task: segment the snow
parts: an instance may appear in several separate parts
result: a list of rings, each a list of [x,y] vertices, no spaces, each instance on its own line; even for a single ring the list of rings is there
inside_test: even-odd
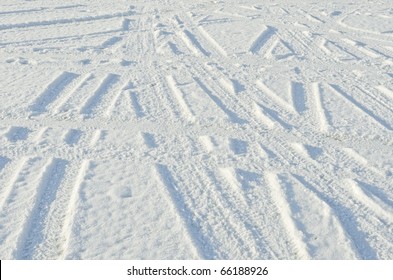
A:
[[[0,4],[0,224],[0,259],[393,259],[393,3],[389,0],[330,1],[184,0],[131,1],[77,0],[30,1],[2,0]]]

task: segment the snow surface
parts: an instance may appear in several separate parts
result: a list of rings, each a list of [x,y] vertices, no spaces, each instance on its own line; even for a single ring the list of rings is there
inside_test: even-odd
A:
[[[213,1],[203,0],[120,0],[116,1],[96,0],[0,0],[0,259],[393,259],[393,2],[389,0],[328,1],[240,0]]]

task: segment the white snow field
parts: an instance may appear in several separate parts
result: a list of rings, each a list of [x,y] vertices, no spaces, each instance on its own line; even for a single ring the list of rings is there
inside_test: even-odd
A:
[[[154,0],[0,0],[0,259],[393,259],[393,0],[335,0],[331,1],[287,0]]]

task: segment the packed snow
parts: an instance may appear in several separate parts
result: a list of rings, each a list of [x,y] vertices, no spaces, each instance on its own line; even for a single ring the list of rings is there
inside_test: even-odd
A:
[[[392,0],[324,1],[296,0],[154,0],[67,0],[1,0],[0,8],[0,259],[393,259],[393,4]]]

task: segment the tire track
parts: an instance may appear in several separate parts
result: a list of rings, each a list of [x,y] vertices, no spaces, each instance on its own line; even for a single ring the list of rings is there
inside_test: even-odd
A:
[[[0,205],[1,207],[0,222],[3,226],[0,230],[0,236],[4,243],[1,252],[2,258],[11,259],[22,257],[17,254],[21,239],[25,238],[25,227],[30,222],[28,219],[33,211],[35,198],[40,195],[40,181],[45,171],[48,164],[44,159],[38,158],[26,158],[21,160],[8,184],[6,193]],[[9,218],[12,212],[14,218],[10,220]]]
[[[195,161],[191,164],[182,157],[177,159],[176,181],[183,187],[178,189],[182,199],[189,209],[194,221],[198,226],[205,249],[215,258],[238,258],[242,259],[259,258],[276,258],[284,254],[289,258],[294,255],[288,252],[288,245],[280,227],[276,226],[266,226],[272,224],[270,219],[274,219],[275,207],[263,190],[257,192],[256,188],[251,187],[252,182],[246,183],[249,173],[241,170],[236,170],[236,176],[232,168],[218,168],[217,172],[210,167],[213,159],[203,162]],[[201,138],[203,143],[196,143],[197,146],[206,145],[210,154],[225,154],[223,149],[216,150],[215,140],[207,139],[206,136]],[[234,155],[240,156],[238,149],[234,147],[235,143],[231,139],[225,153],[232,151]],[[275,231],[280,238],[279,240],[270,240],[271,236],[267,231]],[[192,176],[192,186],[186,183],[186,176]],[[213,202],[215,206],[214,210],[210,207],[205,209],[204,205],[210,205]],[[264,201],[264,207],[254,203],[258,201]],[[255,178],[262,185],[261,177]],[[225,237],[226,241],[216,239]],[[237,181],[239,176],[244,182]],[[245,151],[242,147],[242,156]],[[242,189],[246,189],[244,194]]]
[[[184,225],[187,230],[188,235],[191,240],[192,245],[195,256],[196,255],[200,258],[208,259],[212,257],[208,253],[201,250],[203,247],[199,236],[197,235],[198,229],[193,226],[192,217],[191,213],[185,203],[183,199],[179,194],[179,188],[175,182],[170,171],[169,171],[168,167],[162,164],[156,164],[156,171],[158,174],[159,181],[161,181],[165,187],[167,194],[166,194],[171,200],[176,209],[177,213],[180,217]]]
[[[378,91],[380,91],[382,93],[388,98],[392,101],[393,101],[393,91],[384,86],[381,85],[376,87]]]
[[[311,88],[312,100],[313,100],[312,104],[312,108],[316,108],[312,111],[314,111],[315,119],[319,124],[320,131],[323,133],[327,133],[330,129],[331,124],[330,123],[326,115],[326,110],[324,109],[321,97],[321,85],[318,83],[313,83],[312,85],[311,83]]]
[[[223,186],[214,176],[209,178],[201,174],[196,175],[193,181],[195,189],[192,194],[179,189],[178,199],[186,205],[187,213],[188,219],[192,221],[192,224],[196,224],[198,230],[195,230],[201,240],[199,245],[203,256],[208,259],[232,259],[230,258],[247,259],[257,257],[262,254],[266,255],[267,248],[263,246],[258,246],[252,236],[252,232],[247,226],[247,220],[243,215],[238,212],[236,207],[228,208],[230,201],[222,193],[214,189]],[[215,208],[206,209],[201,202],[206,200],[209,197],[208,201],[214,202]],[[233,209],[233,211],[228,212],[228,209]],[[198,207],[193,207],[193,205],[198,205]],[[239,251],[240,247],[244,250]],[[204,222],[205,219],[210,222]],[[201,180],[196,179],[198,176]],[[259,253],[256,248],[259,248]]]
[[[280,106],[278,107],[281,107],[285,109],[289,113],[295,113],[295,110],[293,105],[286,101],[274,92],[269,88],[261,81],[257,81],[256,84],[262,91],[265,94],[272,100]]]
[[[119,18],[130,16],[134,14],[134,11],[129,11],[125,12],[120,12],[112,14],[107,14],[96,16],[91,16],[75,18],[69,18],[52,20],[36,21],[28,22],[13,24],[4,24],[0,25],[0,30],[19,29],[24,28],[28,28],[42,26],[46,26],[59,25],[73,23],[77,23],[93,21],[97,21],[106,19]]]
[[[64,238],[63,242],[54,245],[60,246],[58,255],[55,257],[59,257],[61,259],[65,259],[74,258],[71,246],[72,238],[73,233],[81,230],[80,225],[76,223],[77,210],[80,197],[81,188],[90,168],[93,166],[90,160],[84,159],[80,165],[79,171],[76,175],[74,183],[67,186],[65,194],[60,202],[60,206],[61,212],[57,211],[58,214],[65,210],[66,215],[62,214],[62,223],[63,225],[60,231],[57,228],[57,232]]]
[[[60,186],[64,178],[68,162],[64,160],[55,158],[50,160],[43,173],[40,180],[35,197],[34,205],[29,214],[24,225],[18,241],[17,242],[17,247],[14,253],[14,257],[17,259],[32,259],[35,251],[40,244],[45,240],[45,236],[43,235],[43,231],[47,222],[51,207],[55,200]]]
[[[353,199],[350,193],[343,187],[340,179],[335,179],[328,168],[321,167],[315,162],[308,161],[307,167],[310,172],[306,175],[311,181],[307,182],[304,175],[296,175],[299,171],[294,168],[292,175],[304,185],[313,190],[317,194],[334,209],[345,230],[352,240],[358,254],[359,258],[366,259],[376,259],[379,251],[374,248],[380,248],[381,245],[371,244],[369,238],[368,239],[369,234],[379,236],[379,242],[389,247],[389,235],[381,235],[379,232],[386,226],[377,225],[375,221],[360,214],[367,210]],[[282,151],[292,151],[282,141],[281,145],[284,150]],[[356,222],[348,220],[353,218],[358,217]],[[287,156],[281,158],[286,161]],[[318,178],[317,174],[321,174]],[[320,183],[322,179],[323,184]],[[294,158],[291,159],[293,162]]]
[[[43,113],[47,111],[47,107],[57,99],[61,93],[63,91],[71,84],[73,80],[77,78],[79,75],[74,73],[68,72],[63,72],[55,78],[45,89],[43,93],[38,97],[30,107],[33,115],[38,115]]]
[[[302,234],[302,240],[305,244],[307,251],[312,259],[353,259],[358,258],[357,251],[353,245],[352,241],[346,233],[344,227],[331,207],[317,194],[310,189],[299,180],[292,180],[294,177],[285,175],[281,179],[281,183],[285,197],[290,209],[291,217],[296,227]]]
[[[95,75],[91,74],[86,74],[83,78],[79,83],[75,85],[69,93],[60,98],[56,105],[55,103],[52,110],[54,115],[58,115],[69,114],[76,111],[78,107],[82,103],[88,93],[91,89],[92,85],[92,81],[96,79]]]
[[[5,167],[5,172],[1,174],[0,180],[1,184],[1,185],[5,186],[0,190],[0,196],[1,200],[0,209],[3,209],[13,189],[13,186],[16,182],[20,173],[21,173],[24,166],[28,160],[28,159],[23,157],[18,160],[13,160],[6,166]]]
[[[345,229],[350,232],[350,236],[356,240],[357,240],[356,244],[363,244],[363,246],[368,243],[360,239],[364,237],[364,234],[360,234],[355,231],[354,230],[355,225],[350,225]],[[359,253],[361,257],[368,258],[375,258],[375,254],[373,250],[371,248],[363,247],[362,251]],[[286,142],[282,140],[278,140],[277,143],[280,143],[281,145]],[[295,159],[293,154],[287,157],[288,158]],[[247,113],[247,107],[243,107],[243,111]],[[308,164],[306,169],[302,169],[305,170],[309,170],[310,166],[309,164]],[[243,103],[239,100],[237,100],[237,105]],[[331,184],[328,180],[326,183],[327,187]],[[315,174],[319,174],[320,172],[317,168]],[[344,217],[340,215],[340,219],[341,221]],[[334,176],[333,176],[329,176],[327,177],[334,178]],[[288,147],[284,149],[288,151]],[[344,208],[340,208],[341,206],[338,208],[341,209],[346,209]],[[344,210],[344,212],[349,212],[346,210]],[[272,146],[276,146],[276,143],[275,145]],[[232,98],[234,98],[233,95]],[[345,222],[342,223],[345,224]]]
[[[173,77],[174,76],[167,76],[166,79],[167,79],[167,83],[174,96],[180,107],[183,115],[187,121],[191,122],[195,122],[195,115],[192,111],[190,107],[187,103],[183,96],[183,92],[177,87],[176,82]]]
[[[291,57],[296,55],[296,53],[292,46],[286,41],[278,37],[268,49],[265,54],[264,57],[268,59],[270,59],[274,58],[276,60],[280,60],[287,59]]]
[[[354,180],[350,179],[346,179],[344,183],[349,186],[350,190],[349,190],[351,194],[355,197],[355,199],[359,201],[369,209],[374,212],[377,216],[386,221],[387,224],[391,226],[393,223],[393,210],[391,205],[384,203],[387,201],[375,200],[376,197],[365,188],[361,186],[361,184]]]
[[[355,170],[358,168],[366,170],[366,174],[369,170],[370,171],[374,173],[380,177],[385,178],[384,174],[380,170],[373,166],[373,164],[367,159],[351,148],[343,148],[341,149],[345,154],[345,156],[340,161],[343,166],[356,166],[351,169]]]
[[[330,88],[336,93],[347,101],[351,103],[354,107],[362,112],[372,119],[379,125],[388,130],[393,130],[392,126],[385,120],[378,116],[372,111],[365,106],[343,90],[340,86],[333,84],[329,84]]]
[[[204,49],[204,48],[200,43],[196,37],[193,33],[186,29],[184,30],[178,33],[178,34],[182,40],[186,45],[193,53],[194,55],[199,56],[202,54],[203,55],[207,57],[211,56],[210,55],[210,53]]]
[[[302,159],[297,157],[285,143],[281,142],[280,144],[282,150],[278,153],[277,146],[275,150],[287,167],[291,166],[285,170],[291,172],[292,176],[298,180],[302,184],[316,194],[319,198],[327,203],[333,210],[342,225],[345,232],[353,242],[354,251],[358,258],[367,259],[373,259],[377,258],[377,253],[372,247],[367,238],[367,234],[375,230],[369,228],[369,222],[359,221],[354,220],[362,211],[350,197],[341,187],[341,183],[337,180],[329,173],[328,168],[324,168],[315,162],[308,161],[306,162]],[[299,164],[307,166],[308,173],[299,175],[299,169],[293,167]],[[289,162],[288,158],[290,158],[293,163]]]
[[[99,87],[97,88],[91,97],[89,97],[82,107],[80,111],[81,115],[82,114],[86,116],[84,117],[91,118],[95,115],[99,114],[99,108],[98,108],[101,102],[104,103],[104,101],[105,95],[109,94],[112,90],[112,89],[116,83],[117,84],[120,78],[120,76],[115,74],[108,74],[100,83]],[[110,97],[109,97],[105,99],[110,99]]]
[[[265,174],[269,183],[271,194],[278,207],[280,211],[281,220],[289,236],[291,236],[293,245],[296,251],[296,257],[302,259],[310,259],[310,255],[308,251],[305,243],[302,236],[296,226],[294,221],[291,217],[290,202],[289,204],[282,189],[278,175],[271,172]]]
[[[120,88],[122,89],[117,90],[117,92],[112,98],[108,97],[107,100],[108,105],[103,114],[106,118],[111,118],[111,117],[114,113],[115,106],[119,103],[119,99],[124,95],[124,90],[129,84],[129,82],[127,82]]]
[[[251,54],[258,55],[260,51],[267,42],[276,34],[277,30],[275,27],[270,26],[266,26],[265,30],[262,31],[258,36],[252,43],[249,49],[249,51]]]
[[[228,55],[224,48],[201,26],[200,27],[199,25],[198,30],[206,39],[223,57],[228,57]]]
[[[235,112],[228,108],[222,100],[218,97],[198,78],[194,76],[193,78],[194,80],[200,87],[209,97],[228,117],[230,121],[234,123],[241,124],[247,123],[247,121],[239,117],[236,112]]]

